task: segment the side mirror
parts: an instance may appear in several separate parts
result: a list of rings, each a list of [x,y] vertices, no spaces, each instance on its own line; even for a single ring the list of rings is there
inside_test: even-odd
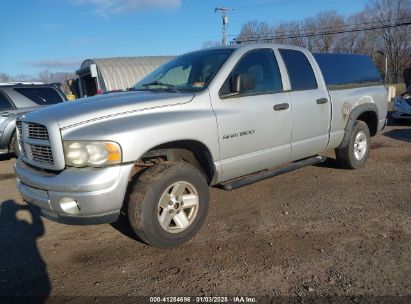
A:
[[[255,88],[255,80],[252,74],[238,74],[233,76],[232,80],[232,84],[231,86],[233,93],[240,93],[244,91],[250,90],[254,88]]]
[[[219,98],[226,98],[233,97],[240,94],[245,91],[250,90],[255,88],[255,79],[252,74],[236,74],[231,77],[230,82],[230,89],[227,88],[226,92],[221,94]]]

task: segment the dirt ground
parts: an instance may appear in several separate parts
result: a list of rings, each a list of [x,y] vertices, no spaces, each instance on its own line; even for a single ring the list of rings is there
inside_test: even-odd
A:
[[[36,295],[52,301],[62,297],[87,296],[193,296],[223,296],[262,296],[256,299],[285,299],[289,297],[302,302],[306,299],[336,299],[340,297],[355,302],[359,296],[372,301],[411,303],[411,123],[387,127],[384,133],[373,139],[370,157],[366,168],[354,171],[340,169],[336,166],[333,153],[327,155],[331,158],[321,165],[308,167],[230,192],[214,188],[210,189],[211,198],[208,219],[199,234],[189,242],[175,249],[156,249],[136,241],[125,224],[90,226],[68,226],[48,221],[27,210],[16,190],[12,167],[15,159],[0,160],[0,295]]]

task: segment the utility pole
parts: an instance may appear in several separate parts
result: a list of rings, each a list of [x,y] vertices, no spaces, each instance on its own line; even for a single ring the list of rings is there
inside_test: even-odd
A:
[[[388,74],[387,76],[388,70],[388,56],[382,51],[377,51],[377,53],[385,57],[385,66],[384,79],[384,83],[386,86],[387,82],[387,78]]]
[[[233,10],[233,9],[225,7],[218,7],[216,8],[215,9],[215,13],[220,12],[222,17],[222,46],[224,46],[226,45],[227,35],[228,19],[229,21],[228,15],[227,17],[228,12]]]

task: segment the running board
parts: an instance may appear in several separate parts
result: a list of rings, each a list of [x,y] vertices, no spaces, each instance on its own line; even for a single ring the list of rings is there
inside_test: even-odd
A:
[[[296,170],[302,168],[306,166],[313,165],[323,162],[328,158],[324,156],[317,156],[309,158],[292,163],[284,168],[279,169],[275,170],[265,171],[255,174],[251,175],[222,184],[223,190],[232,190],[236,189],[276,176]]]

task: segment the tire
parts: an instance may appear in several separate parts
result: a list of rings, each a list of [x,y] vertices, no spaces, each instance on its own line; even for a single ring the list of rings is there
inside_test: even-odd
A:
[[[14,132],[11,138],[9,145],[9,152],[10,154],[14,154],[16,158],[18,158],[20,153],[19,147],[18,145],[17,136],[16,132]]]
[[[364,167],[366,163],[368,157],[370,146],[370,134],[369,129],[366,123],[362,121],[356,121],[352,130],[349,141],[346,147],[335,150],[336,154],[336,158],[341,167],[349,169],[358,169]]]
[[[146,243],[153,246],[163,248],[169,248],[174,247],[190,240],[200,229],[207,215],[209,198],[208,191],[208,185],[204,176],[197,168],[186,162],[181,161],[179,162],[166,162],[151,167],[141,175],[138,179],[132,180],[128,202],[128,216],[131,227],[137,236]]]

